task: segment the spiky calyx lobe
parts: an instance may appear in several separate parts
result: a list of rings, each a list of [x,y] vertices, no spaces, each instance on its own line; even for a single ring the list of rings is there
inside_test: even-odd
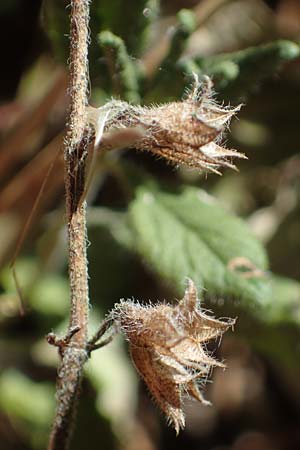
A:
[[[113,311],[112,316],[116,324],[126,337],[129,343],[130,354],[137,370],[145,382],[154,399],[177,432],[185,426],[185,418],[183,408],[183,399],[186,394],[205,404],[209,403],[204,398],[199,388],[207,379],[212,368],[216,366],[224,367],[223,363],[217,361],[205,351],[205,345],[209,340],[221,336],[226,330],[234,325],[235,320],[229,319],[222,321],[213,318],[204,313],[200,308],[196,288],[192,280],[189,280],[184,297],[177,305],[163,304],[145,306],[129,301],[124,301],[117,305]]]
[[[93,116],[92,123],[95,128],[95,116],[106,114],[106,119],[103,129],[104,133],[100,148],[105,149],[113,148],[105,137],[105,133],[122,129],[143,129],[142,136],[132,143],[133,148],[150,152],[164,158],[169,162],[175,165],[181,165],[196,169],[218,173],[220,167],[236,168],[232,162],[232,158],[246,158],[243,154],[231,149],[227,149],[219,145],[223,134],[231,119],[241,107],[232,108],[218,105],[212,98],[212,81],[206,76],[201,84],[195,75],[194,84],[186,99],[179,102],[174,102],[148,107],[135,106],[121,101],[113,100],[97,110],[93,109]]]

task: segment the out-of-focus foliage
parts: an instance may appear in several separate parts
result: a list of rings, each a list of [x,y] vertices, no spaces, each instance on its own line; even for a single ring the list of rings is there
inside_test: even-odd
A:
[[[13,418],[15,424],[21,428],[26,436],[29,440],[34,448],[40,448],[44,443],[48,433],[49,423],[52,417],[52,412],[55,404],[54,399],[54,386],[46,383],[37,383],[30,380],[19,372],[12,369],[8,369],[0,376],[0,406],[2,410],[7,411],[8,415]],[[31,432],[29,431],[32,426]]]
[[[239,173],[226,170],[222,177],[173,168],[145,153],[135,153],[129,149],[112,151],[100,156],[94,168],[95,176],[88,197],[90,295],[91,299],[91,334],[106,313],[123,297],[152,301],[183,297],[185,276],[192,277],[205,296],[205,306],[225,316],[238,315],[235,334],[225,338],[218,356],[226,361],[228,369],[225,373],[217,370],[207,396],[215,406],[207,408],[188,403],[187,430],[176,439],[157,414],[144,391],[137,389],[137,380],[127,357],[125,344],[120,340],[94,354],[87,367],[73,449],[94,448],[153,449],[235,449],[297,450],[300,444],[299,428],[300,406],[299,390],[300,332],[300,229],[299,200],[300,6],[297,0],[265,1],[261,0],[115,1],[92,0],[91,5],[90,96],[93,106],[100,106],[113,96],[138,104],[160,103],[179,99],[190,86],[193,73],[212,76],[218,101],[244,105],[228,136],[227,146],[245,153],[249,159],[238,164]],[[0,228],[1,234],[0,257],[0,448],[11,450],[45,448],[53,411],[55,374],[58,358],[56,350],[47,344],[43,336],[53,329],[63,335],[68,319],[68,288],[65,237],[63,226],[63,161],[59,152],[66,113],[66,63],[68,55],[68,2],[45,0],[38,15],[39,2],[1,1],[0,16],[8,58],[2,70],[0,117]],[[54,167],[33,218],[16,269],[24,299],[25,316],[20,313],[20,303],[8,265],[42,182],[53,159]],[[26,19],[26,36],[21,24]]]

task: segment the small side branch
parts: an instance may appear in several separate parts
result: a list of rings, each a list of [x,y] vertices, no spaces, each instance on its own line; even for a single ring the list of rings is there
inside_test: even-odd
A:
[[[116,327],[112,318],[109,318],[104,320],[95,334],[89,341],[87,345],[87,350],[89,355],[90,355],[92,351],[96,350],[110,343],[113,339],[117,332],[117,331]],[[109,330],[111,332],[110,333],[106,338],[102,339],[103,337]]]

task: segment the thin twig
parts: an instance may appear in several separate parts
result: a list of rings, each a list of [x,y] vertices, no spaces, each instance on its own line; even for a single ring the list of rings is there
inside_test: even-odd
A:
[[[89,0],[71,0],[70,27],[70,52],[69,65],[70,77],[69,84],[70,106],[66,137],[64,143],[65,169],[66,206],[69,250],[70,301],[71,305],[69,328],[67,334],[70,338],[60,347],[62,358],[61,364],[58,370],[56,399],[57,405],[48,450],[66,450],[69,446],[80,388],[84,365],[88,358],[87,346],[88,336],[88,313],[89,307],[86,244],[86,203],[78,204],[85,186],[85,161],[89,139],[88,132],[86,128],[86,114],[88,83],[88,60],[87,56],[88,42]],[[76,333],[71,332],[76,328]]]
[[[105,319],[101,324],[99,328],[92,338],[89,341],[89,345],[92,346],[96,344],[101,338],[109,329],[112,325],[113,322],[112,319]]]
[[[106,318],[102,323],[97,331],[92,338],[88,341],[87,348],[88,353],[90,357],[90,355],[92,351],[96,350],[105,346],[111,342],[115,336],[117,332],[117,330],[115,326],[112,318]],[[110,335],[106,337],[107,338],[101,340],[108,330],[110,331]]]

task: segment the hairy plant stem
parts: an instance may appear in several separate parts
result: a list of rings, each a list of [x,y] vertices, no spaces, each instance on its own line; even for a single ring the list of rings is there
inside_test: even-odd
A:
[[[88,314],[89,306],[86,243],[86,204],[80,200],[84,191],[85,181],[85,162],[89,140],[88,132],[86,128],[86,114],[88,83],[88,40],[89,0],[71,0],[70,25],[69,89],[70,105],[66,136],[64,142],[66,207],[69,255],[70,302],[70,317],[69,326],[66,338],[59,341],[59,347],[62,358],[58,371],[56,400],[57,404],[48,450],[66,450],[69,446],[76,410],[76,405],[80,390],[84,364],[88,357],[87,347],[88,337]]]

